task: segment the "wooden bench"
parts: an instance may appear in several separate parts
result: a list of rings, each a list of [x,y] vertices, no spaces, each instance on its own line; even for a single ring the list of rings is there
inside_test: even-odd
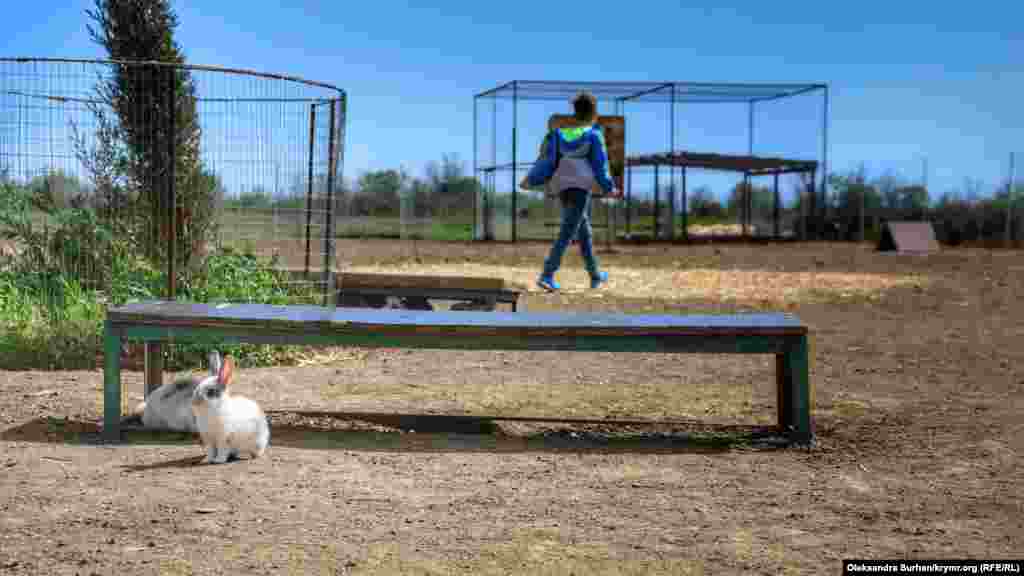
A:
[[[343,307],[364,307],[381,308],[385,306],[387,297],[402,298],[407,309],[432,310],[429,300],[455,300],[471,304],[476,310],[495,310],[497,303],[509,303],[513,312],[520,311],[519,296],[526,289],[511,284],[500,278],[385,274],[373,273],[353,273],[345,272],[336,274],[337,305]]]
[[[121,407],[120,351],[123,340],[208,342],[212,348],[224,342],[341,345],[435,349],[593,351],[627,352],[775,354],[778,431],[795,443],[810,444],[813,439],[807,327],[789,314],[700,315],[651,315],[568,313],[451,312],[241,304],[198,304],[181,302],[153,301],[126,305],[108,310],[105,325],[104,393],[104,439],[120,441]]]

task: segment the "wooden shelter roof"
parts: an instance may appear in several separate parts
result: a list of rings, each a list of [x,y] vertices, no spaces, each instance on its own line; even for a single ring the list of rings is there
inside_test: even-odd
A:
[[[672,153],[665,153],[631,156],[626,158],[626,165],[631,167],[660,166],[689,167],[764,175],[789,173],[812,172],[817,170],[818,162],[814,160],[804,160],[742,155],[732,155],[679,151]]]

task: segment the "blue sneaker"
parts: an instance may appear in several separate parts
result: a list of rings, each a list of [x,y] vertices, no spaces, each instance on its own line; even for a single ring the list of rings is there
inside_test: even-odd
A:
[[[607,272],[602,271],[595,275],[591,275],[591,288],[596,289],[603,284],[607,282],[608,278]]]
[[[555,281],[553,277],[546,276],[542,275],[537,281],[537,285],[543,289],[550,291],[558,291],[560,288],[559,284]]]

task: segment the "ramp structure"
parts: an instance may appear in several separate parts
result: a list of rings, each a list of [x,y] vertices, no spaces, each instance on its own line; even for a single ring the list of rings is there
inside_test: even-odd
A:
[[[878,251],[889,252],[894,251],[900,253],[925,254],[939,251],[940,247],[937,241],[932,223],[925,221],[899,221],[895,222],[886,222],[883,226],[878,246]]]

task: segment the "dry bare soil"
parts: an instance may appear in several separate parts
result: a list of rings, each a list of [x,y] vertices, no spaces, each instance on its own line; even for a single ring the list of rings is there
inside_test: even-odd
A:
[[[793,244],[623,247],[600,255],[613,280],[601,291],[584,290],[585,276],[575,251],[566,258],[561,296],[530,291],[527,309],[698,312],[791,310],[811,327],[815,345],[812,363],[818,442],[812,450],[699,441],[675,425],[625,427],[501,421],[468,429],[455,420],[336,419],[303,417],[296,410],[348,412],[655,419],[747,424],[770,423],[774,417],[773,363],[769,357],[407,351],[387,349],[318,350],[304,366],[240,370],[236,387],[273,412],[271,448],[265,458],[214,466],[196,465],[201,449],[191,436],[134,434],[121,446],[97,441],[102,382],[101,372],[0,373],[0,574],[838,574],[842,558],[1019,558],[1024,547],[1024,477],[1021,472],[1024,366],[1024,255],[1019,251],[948,250],[928,256],[877,254],[867,245]],[[348,269],[433,274],[497,275],[531,285],[548,246],[340,241],[339,263]],[[125,373],[127,404],[140,399],[141,374]]]

